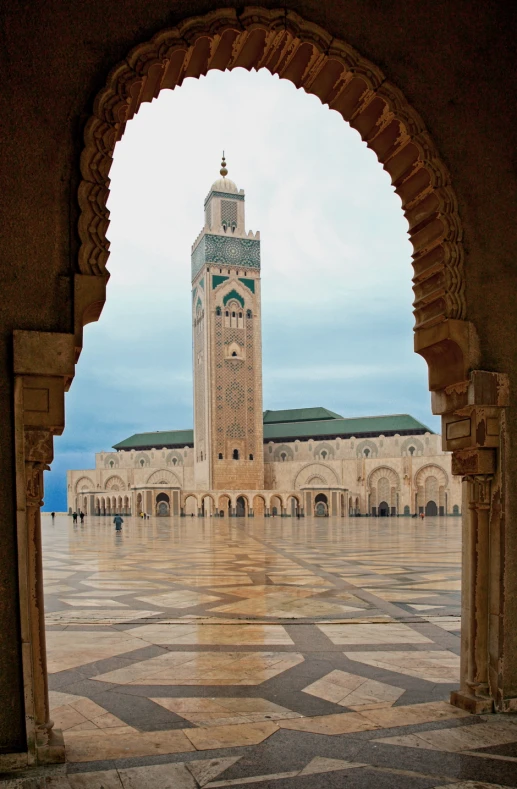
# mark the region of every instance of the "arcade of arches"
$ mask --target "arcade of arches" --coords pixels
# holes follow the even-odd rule
[[[295,0],[288,11],[272,2],[269,9],[220,9],[211,2],[189,4],[190,13],[209,15],[185,21],[184,8],[172,0],[151,0],[144,4],[92,0],[87,9],[78,3],[41,4],[34,13],[21,15],[17,3],[4,7],[4,73],[11,85],[0,96],[3,123],[2,204],[2,301],[0,503],[2,562],[0,573],[0,765],[7,768],[64,759],[63,747],[50,719],[44,637],[40,524],[43,471],[53,458],[53,437],[64,429],[64,399],[81,353],[84,325],[99,318],[107,284],[109,170],[114,146],[141,103],[213,68],[266,68],[320,98],[355,128],[389,174],[402,203],[414,252],[415,349],[427,360],[433,411],[441,416],[444,448],[452,452],[452,473],[463,479],[463,590],[461,682],[452,703],[470,712],[509,712],[517,708],[517,412],[517,331],[515,315],[517,228],[508,218],[517,190],[513,161],[517,115],[509,83],[515,72],[515,20],[505,4],[383,4],[353,0],[319,7]],[[437,473],[416,480],[412,506],[445,505],[445,485]],[[385,513],[393,507],[393,480],[385,474],[370,491],[370,504]],[[123,490],[105,491],[104,507],[132,506]],[[171,492],[162,489],[157,508],[171,508]],[[233,505],[248,510],[249,500]]]

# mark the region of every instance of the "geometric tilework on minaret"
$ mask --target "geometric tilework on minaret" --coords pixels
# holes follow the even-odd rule
[[[205,202],[205,224],[192,248],[193,370],[194,386],[194,465],[196,489],[213,490],[256,490],[264,488],[260,288],[260,234],[245,231],[245,194],[229,179],[224,154],[219,178],[213,183]]]

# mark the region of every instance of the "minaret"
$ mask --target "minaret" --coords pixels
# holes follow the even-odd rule
[[[210,490],[256,490],[264,488],[260,279],[260,234],[245,231],[245,194],[228,177],[224,152],[219,178],[213,183],[205,202],[205,225],[192,248],[193,357],[194,397],[194,463],[196,488]]]

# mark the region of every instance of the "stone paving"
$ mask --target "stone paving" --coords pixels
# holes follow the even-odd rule
[[[68,765],[49,771],[47,785],[77,789],[191,789],[256,785],[258,789],[306,789],[388,787],[517,787],[517,716],[472,716],[447,704],[450,691],[457,686],[459,670],[460,520],[456,518],[396,519],[310,519],[126,518],[121,534],[115,532],[111,519],[90,517],[75,527],[67,516],[43,517],[49,680],[52,718],[65,735]]]

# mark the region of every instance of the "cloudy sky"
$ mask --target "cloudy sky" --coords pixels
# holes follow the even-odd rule
[[[99,322],[85,327],[84,347],[71,390],[66,397],[66,430],[55,442],[55,461],[46,476],[45,510],[66,510],[66,468],[93,468],[95,454],[136,432],[192,427],[190,248],[203,224],[203,202],[212,182],[219,176],[221,152],[225,150],[230,177],[246,192],[246,229],[261,230],[264,408],[324,406],[345,416],[409,412],[436,431],[440,422],[431,415],[426,365],[412,350],[411,249],[399,200],[375,156],[338,114],[321,105],[320,100],[265,72],[251,73],[238,69],[230,73],[213,72],[199,80],[187,79],[180,89],[163,92],[157,101],[143,106],[117,146],[111,174],[110,278],[106,304]]]

